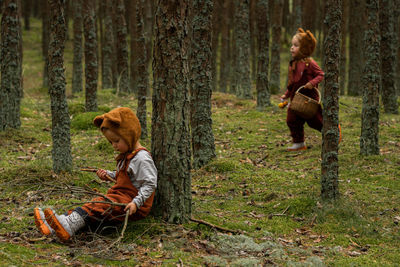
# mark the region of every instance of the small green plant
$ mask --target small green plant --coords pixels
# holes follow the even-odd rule
[[[103,112],[84,112],[86,113],[82,113],[78,114],[72,118],[71,124],[71,128],[75,130],[83,130],[94,129],[96,128],[94,124],[93,123],[94,118],[99,115],[103,114]]]

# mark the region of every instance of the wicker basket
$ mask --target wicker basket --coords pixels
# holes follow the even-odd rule
[[[305,119],[309,119],[315,116],[320,106],[321,96],[319,91],[316,87],[312,89],[317,91],[319,96],[319,101],[317,101],[305,95],[300,93],[300,90],[304,88],[304,86],[303,86],[299,88],[298,88],[290,104],[290,109],[294,111],[297,115]]]

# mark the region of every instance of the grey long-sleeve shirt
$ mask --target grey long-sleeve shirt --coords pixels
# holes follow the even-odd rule
[[[145,150],[140,150],[136,155],[130,162],[127,171],[129,177],[134,187],[138,189],[138,195],[132,200],[136,205],[138,210],[150,196],[155,190],[157,186],[157,170],[150,154]],[[115,179],[116,171],[111,171],[107,170],[108,175]],[[123,168],[123,160],[117,164],[117,171]]]

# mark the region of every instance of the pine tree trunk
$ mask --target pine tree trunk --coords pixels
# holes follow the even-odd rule
[[[193,168],[197,169],[207,164],[211,159],[215,157],[215,150],[214,137],[212,129],[211,107],[212,82],[210,61],[212,60],[211,44],[212,20],[211,16],[213,7],[212,0],[193,0],[193,31],[191,55],[191,97],[190,101],[191,107],[191,128],[193,156]]]
[[[155,21],[155,32],[153,70],[154,87],[153,92],[152,141],[152,155],[158,171],[158,187],[153,210],[157,215],[161,215],[164,220],[171,223],[184,223],[191,217],[191,185],[190,162],[191,155],[189,125],[189,77],[188,52],[190,39],[187,31],[189,27],[188,22],[189,0],[180,1],[159,1]]]
[[[74,16],[73,21],[73,32],[74,36],[73,47],[73,59],[72,82],[72,93],[81,92],[83,84],[82,77],[83,70],[82,63],[83,54],[82,35],[83,28],[82,19],[82,0],[74,0],[73,5],[74,13],[73,11]]]
[[[48,79],[48,59],[49,39],[49,27],[50,29],[49,20],[49,9],[47,0],[42,0],[41,6],[42,8],[42,54],[44,59],[43,80],[43,87],[48,87],[49,84]]]
[[[220,18],[221,14],[219,6],[219,3],[215,1],[215,6],[213,7],[212,20],[212,49],[211,47],[212,53],[212,59],[210,63],[211,65],[211,69],[212,75],[211,73],[212,81],[212,89],[215,93],[218,89],[218,80],[219,76],[217,71],[218,53],[219,44],[220,24]]]
[[[70,120],[68,112],[68,106],[66,98],[66,90],[65,71],[63,55],[64,55],[65,31],[64,4],[63,0],[49,0],[49,6],[50,14],[49,18],[51,27],[50,32],[49,57],[49,91],[51,102],[52,124],[52,136],[53,146],[52,150],[53,168],[54,172],[69,171],[72,167],[72,160],[70,142]]]
[[[114,41],[112,17],[112,0],[105,0],[103,4],[105,6],[104,15],[104,42],[102,45],[103,60],[102,65],[103,65],[102,82],[102,88],[105,89],[113,88],[114,84],[113,71],[113,58],[115,57],[114,48]]]
[[[257,91],[257,107],[259,110],[263,110],[270,105],[270,95],[268,82],[269,60],[269,21],[268,0],[258,0],[256,8],[257,12],[258,38],[258,60],[257,81],[256,85]]]
[[[154,24],[155,6],[155,0],[149,0],[145,1],[145,6],[143,10],[142,8],[142,12],[144,20],[144,33],[146,45],[146,51],[147,59],[146,66],[149,67],[149,66],[152,61],[153,39],[153,30]]]
[[[280,91],[280,55],[281,43],[282,21],[282,16],[283,0],[274,0],[273,8],[274,8],[272,19],[272,39],[271,46],[270,79],[270,88],[272,95]]]
[[[138,19],[137,16],[139,12],[143,22],[143,9],[136,10],[138,5],[142,8],[142,4],[138,2],[141,0],[133,0],[131,3],[131,7],[134,12],[130,16],[130,37],[131,35],[130,42],[130,87],[136,97],[138,93],[137,82],[138,71],[137,67],[138,47],[138,42],[140,38],[144,38],[144,36],[139,36],[137,32],[137,23]],[[141,26],[142,30],[144,30],[142,24]],[[147,54],[146,55],[146,63],[147,61]],[[146,52],[147,53],[147,49]]]
[[[350,39],[349,54],[349,60],[350,64],[348,78],[348,95],[353,96],[359,96],[362,94],[362,90],[361,86],[362,82],[362,76],[364,63],[363,54],[363,33],[364,29],[363,22],[364,20],[362,15],[360,15],[364,13],[364,0],[350,0],[350,14],[361,14],[359,15],[349,15],[349,35]]]
[[[366,0],[367,22],[364,40],[365,40],[364,52],[366,61],[364,70],[363,83],[363,99],[361,123],[360,152],[363,155],[379,155],[379,144],[378,140],[379,134],[379,96],[381,76],[380,71],[380,45],[379,22],[378,14],[379,8],[379,0]]]
[[[115,27],[117,35],[116,46],[117,51],[118,81],[118,92],[125,93],[130,93],[129,84],[129,77],[128,56],[127,35],[127,31],[125,19],[124,15],[125,13],[124,0],[114,0],[114,5],[116,9]]]
[[[256,21],[256,15],[255,17],[256,9],[255,7],[258,0],[250,0],[249,11],[249,19],[250,39],[250,50],[251,58],[250,56],[251,64],[251,71],[250,69],[251,77],[251,81],[252,81],[256,80],[257,70],[257,33],[256,26],[257,28]]]
[[[32,1],[34,0],[23,0],[22,3],[22,9],[24,20],[24,26],[25,30],[29,31],[30,29],[30,18],[32,6]]]
[[[379,21],[381,36],[380,50],[381,56],[381,64],[382,86],[381,91],[382,101],[384,108],[384,113],[394,114],[398,114],[398,109],[397,94],[395,84],[396,52],[394,47],[395,43],[394,20],[394,6],[392,0],[379,0],[380,9],[379,12]]]
[[[317,5],[316,0],[302,0],[302,25],[305,30],[310,30],[311,32],[315,32],[316,20],[316,14],[314,14],[313,10],[316,10]]]
[[[230,65],[231,67],[230,60],[230,26],[229,11],[228,13],[229,7],[229,0],[223,0],[223,10],[227,11],[221,14],[221,49],[220,66],[219,89],[222,92],[227,92],[229,83],[230,73]]]
[[[293,22],[292,35],[294,35],[297,31],[298,28],[302,27],[303,23],[302,22],[302,15],[301,0],[293,0],[292,2],[293,18]]]
[[[143,7],[145,4],[145,0],[137,0],[135,8],[136,16],[130,15],[136,18],[136,23],[133,25],[136,26],[136,36],[132,37],[136,39],[136,51],[135,49],[137,64],[136,63],[137,70],[137,82],[136,84],[137,88],[138,104],[137,115],[141,125],[142,129],[141,134],[141,138],[144,139],[148,137],[147,128],[147,109],[146,105],[147,95],[149,84],[148,78],[147,63],[146,46],[144,34],[144,27]],[[133,28],[130,29],[133,31]]]
[[[23,93],[22,84],[22,37],[19,10],[19,0],[4,0],[3,6],[3,10],[1,18],[1,84],[0,93],[0,131],[3,131],[8,128],[18,128],[21,126],[20,115],[20,104]]]
[[[236,96],[240,98],[247,99],[251,99],[252,97],[251,89],[250,70],[250,40],[249,17],[249,0],[245,0],[241,1],[235,2],[235,39],[236,43],[235,46],[236,52],[235,56],[236,84]]]
[[[341,47],[340,52],[341,50],[340,59],[340,69],[339,73],[340,75],[339,79],[340,83],[339,87],[340,89],[340,95],[345,95],[346,89],[347,59],[347,38],[348,20],[349,0],[342,0],[342,11],[341,32]]]
[[[322,132],[322,151],[321,155],[322,159],[321,168],[321,195],[323,199],[330,200],[339,198],[338,179],[338,171],[339,167],[338,160],[338,150],[339,134],[338,127],[339,103],[338,99],[339,91],[338,84],[341,35],[340,31],[341,17],[341,0],[328,0],[326,3],[326,18],[325,22],[327,30],[327,34],[324,44],[324,48],[325,54],[324,58],[325,80],[323,99],[323,120],[324,122]]]
[[[97,111],[98,108],[97,103],[97,89],[98,75],[97,46],[97,34],[96,30],[95,7],[95,0],[83,0],[83,14],[84,36],[85,73],[85,107],[86,111]]]
[[[396,79],[397,97],[399,97],[400,95],[400,44],[400,5],[397,5],[395,8],[395,18],[397,18],[397,22],[395,19],[395,32],[396,36],[395,40],[396,56],[396,60],[397,64],[396,69]]]

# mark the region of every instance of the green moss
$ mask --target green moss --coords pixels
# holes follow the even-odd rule
[[[103,112],[84,112],[86,113],[82,113],[78,114],[72,118],[71,125],[71,129],[77,130],[81,130],[96,129],[95,125],[93,123],[94,118],[99,115],[103,114]]]

